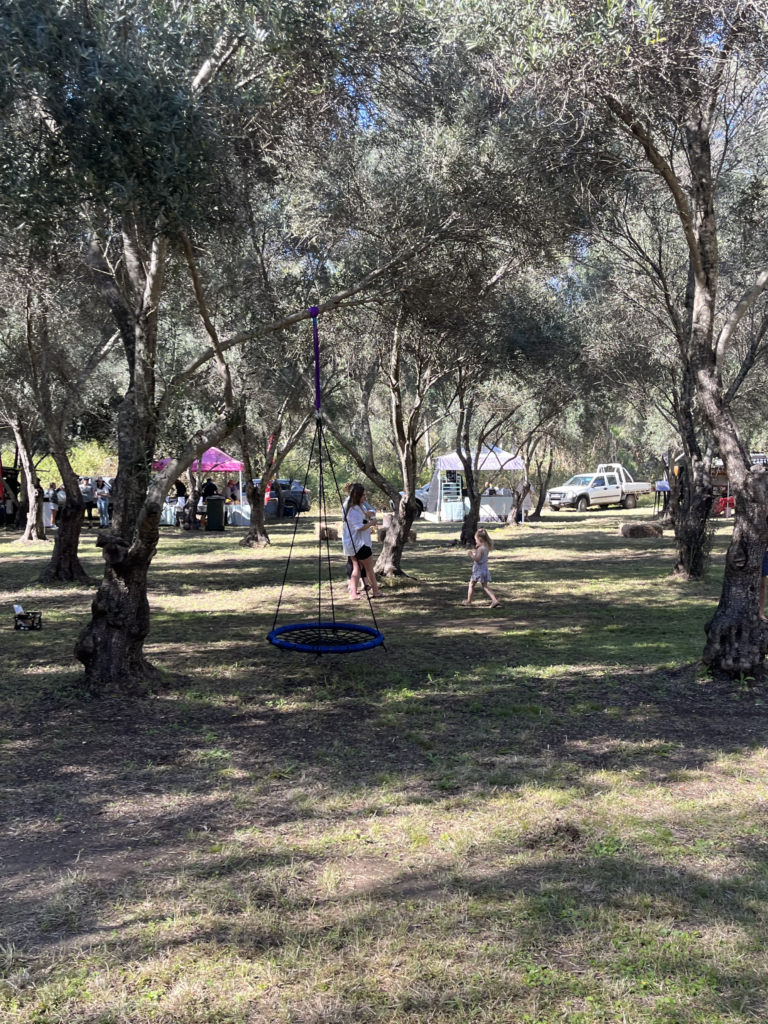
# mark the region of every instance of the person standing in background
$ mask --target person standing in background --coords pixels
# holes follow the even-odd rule
[[[58,511],[58,499],[57,490],[55,482],[51,481],[44,493],[45,508],[44,511],[44,525],[51,528],[55,526],[56,519]]]
[[[96,487],[94,492],[98,509],[100,521],[100,527],[108,527],[110,524],[109,513],[109,503],[110,491],[108,486],[102,478],[96,479]]]
[[[79,483],[81,494],[84,500],[84,508],[88,521],[88,529],[92,528],[93,520],[93,510],[95,503],[95,494],[93,486],[89,478],[85,477],[81,477]]]

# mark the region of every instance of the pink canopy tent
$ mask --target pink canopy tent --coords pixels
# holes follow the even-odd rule
[[[200,460],[195,460],[192,464],[191,471],[206,473],[214,472],[229,473],[238,472],[239,486],[238,492],[240,502],[242,500],[242,472],[245,465],[218,448],[212,447],[205,452]],[[170,457],[153,462],[152,469],[158,471],[164,469],[171,461]]]
[[[191,467],[193,472],[242,472],[244,464],[216,447],[212,447],[204,453],[201,460],[195,460]],[[153,462],[152,468],[157,471],[162,470],[171,462],[170,457]]]

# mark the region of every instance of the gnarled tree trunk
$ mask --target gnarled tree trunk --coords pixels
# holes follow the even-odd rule
[[[709,519],[712,507],[713,493],[711,470],[712,452],[710,447],[703,455],[693,455],[690,459],[686,458],[682,468],[678,509],[675,519],[675,536],[678,552],[677,573],[685,579],[702,579],[708,562],[713,538]]]
[[[668,451],[667,462],[664,468],[665,477],[669,486],[669,494],[663,516],[663,524],[666,528],[674,527],[679,513],[681,493],[679,472],[675,472],[677,454],[670,447]]]
[[[55,582],[69,583],[73,582],[86,583],[93,582],[80,562],[78,552],[84,514],[84,504],[77,477],[72,468],[62,442],[62,446],[54,448],[53,455],[60,473],[66,494],[66,504],[59,510],[56,521],[57,529],[54,539],[54,549],[50,561],[40,574],[40,582],[48,584]]]
[[[149,607],[147,593],[147,573],[158,542],[162,498],[149,499],[148,492],[157,431],[154,370],[157,336],[157,309],[162,288],[167,241],[160,236],[153,240],[149,262],[143,257],[134,231],[125,228],[122,233],[128,280],[125,292],[120,289],[96,242],[91,247],[94,280],[111,307],[125,348],[129,371],[129,385],[119,408],[117,425],[118,471],[115,483],[113,522],[109,533],[100,532],[97,541],[105,560],[104,576],[92,605],[92,619],[79,635],[74,655],[84,664],[86,683],[95,691],[116,690],[138,693],[155,674],[143,653],[143,643],[149,631]],[[174,474],[173,479],[193,461],[194,453],[184,465],[165,468]]]
[[[758,618],[758,604],[762,561],[768,540],[766,513],[768,509],[768,484],[764,472],[755,472],[744,490],[737,492],[735,499],[735,517],[733,535],[728,549],[722,591],[716,611],[705,627],[707,638],[703,658],[716,675],[754,674],[768,651],[768,631]]]
[[[198,507],[202,490],[202,473],[193,473],[190,469],[187,474],[188,482],[188,497],[184,507],[177,517],[178,522],[185,531],[195,531],[199,529],[198,517]],[[202,454],[198,453],[198,460]]]
[[[475,548],[475,536],[480,522],[481,489],[478,485],[472,457],[470,441],[471,428],[475,409],[474,397],[468,397],[464,378],[460,377],[458,392],[459,410],[455,443],[455,450],[462,463],[464,482],[469,500],[469,508],[465,513],[460,536],[460,544],[469,548]],[[479,456],[480,445],[478,443],[477,450]]]
[[[40,574],[40,582],[48,584],[55,582],[78,582],[87,583],[92,581],[80,563],[78,551],[84,513],[83,503],[72,503],[68,493],[65,505],[59,509],[56,522],[57,530],[54,539],[54,549],[50,561]]]
[[[96,691],[144,692],[146,682],[158,674],[144,655],[143,646],[150,629],[150,613],[147,592],[147,574],[158,543],[161,505],[151,501],[142,510],[134,539],[131,543],[118,534],[99,533],[96,545],[102,548],[105,561],[104,577],[92,605],[92,620],[79,636],[75,651],[76,657],[84,664],[86,681]]]
[[[415,519],[416,506],[413,498],[409,499],[402,497],[389,525],[386,530],[382,550],[374,566],[375,574],[390,577],[406,575],[400,566],[404,547],[407,541]]]
[[[517,521],[526,497],[531,489],[531,485],[529,481],[524,479],[519,488],[515,490],[513,503],[509,514],[507,518],[507,524],[511,526],[517,525]]]
[[[768,270],[763,270],[729,311],[718,334],[714,332],[718,289],[719,263],[716,194],[719,178],[712,152],[713,114],[720,102],[720,90],[729,79],[722,74],[725,64],[722,53],[717,72],[702,74],[703,62],[692,61],[690,72],[668,81],[675,110],[685,111],[676,133],[685,155],[685,179],[678,177],[675,158],[671,162],[656,144],[653,131],[638,112],[611,95],[605,95],[606,105],[641,145],[652,168],[666,184],[676,207],[689,255],[689,277],[684,321],[677,326],[684,371],[695,390],[695,396],[727,471],[735,501],[735,519],[732,539],[727,553],[723,587],[717,609],[705,627],[707,636],[703,659],[715,675],[731,676],[760,670],[766,648],[766,631],[759,622],[758,606],[762,559],[768,544],[768,484],[763,466],[752,466],[732,410],[732,394],[723,385],[723,360],[741,321],[768,286]]]

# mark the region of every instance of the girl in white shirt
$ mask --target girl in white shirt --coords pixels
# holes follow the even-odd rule
[[[350,595],[353,600],[359,600],[358,588],[360,577],[360,566],[364,566],[371,588],[371,597],[377,598],[382,596],[378,586],[373,568],[372,545],[370,527],[375,521],[375,513],[366,512],[362,505],[365,499],[365,488],[357,482],[350,487],[348,500],[343,511],[343,532],[342,536],[344,552],[353,559],[353,570],[350,582]]]

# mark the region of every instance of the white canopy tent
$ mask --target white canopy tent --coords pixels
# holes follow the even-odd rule
[[[524,469],[524,462],[519,456],[515,456],[498,448],[482,448],[479,458],[473,456],[473,470],[486,472],[520,470]],[[464,465],[458,453],[454,452],[435,459],[435,468],[443,471],[447,470],[464,471]]]
[[[468,499],[463,497],[460,476],[448,479],[444,476],[453,472],[459,475],[464,473],[464,466],[457,452],[435,458],[434,463],[434,473],[431,481],[424,515],[426,519],[436,522],[462,520],[468,505]],[[523,459],[497,447],[482,448],[479,457],[473,456],[473,470],[481,474],[525,469]],[[513,499],[512,492],[507,490],[500,494],[484,497],[481,506],[481,520],[501,522],[509,513]]]

